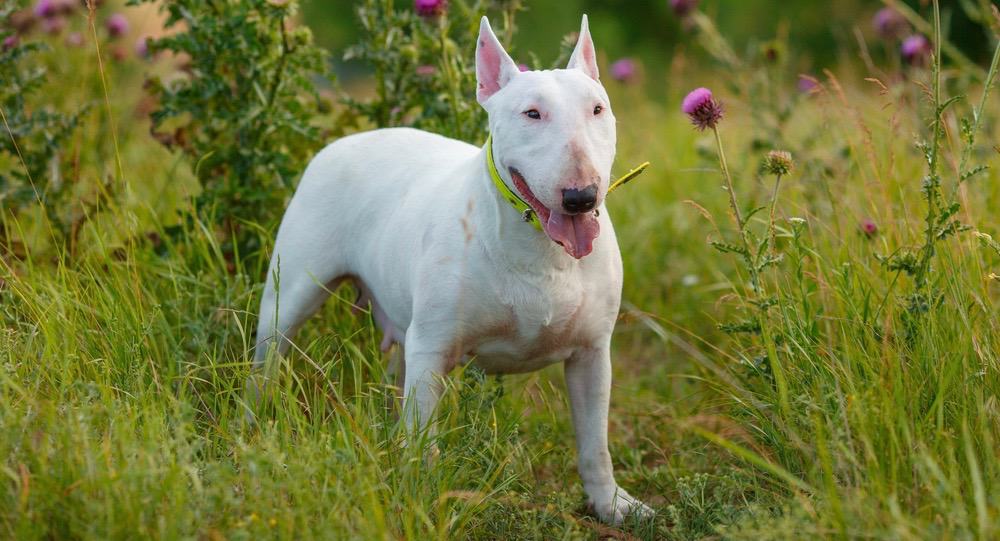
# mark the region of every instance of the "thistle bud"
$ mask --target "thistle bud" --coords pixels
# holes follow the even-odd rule
[[[787,175],[793,167],[793,162],[791,154],[787,151],[771,150],[766,156],[763,163],[763,167],[764,171],[770,174],[778,176]]]

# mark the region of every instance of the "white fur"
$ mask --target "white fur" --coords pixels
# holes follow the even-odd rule
[[[563,360],[577,438],[578,466],[589,501],[603,521],[619,524],[630,511],[646,515],[653,512],[616,485],[607,444],[607,418],[611,383],[610,340],[619,308],[622,280],[621,259],[611,221],[603,204],[615,151],[615,126],[607,95],[599,82],[593,46],[584,15],[579,42],[567,69],[520,73],[483,18],[477,55],[480,101],[488,112],[496,160],[504,181],[513,188],[508,167],[518,168],[539,200],[550,208],[559,208],[561,189],[575,184],[581,160],[589,161],[599,185],[598,205],[600,232],[589,255],[577,260],[527,222],[500,197],[488,174],[485,149],[429,133],[405,128],[377,130],[346,137],[326,147],[310,163],[281,223],[261,304],[255,369],[263,367],[271,341],[284,354],[295,331],[327,298],[327,289],[347,279],[358,283],[388,341],[402,344],[405,364],[404,405],[412,427],[426,424],[439,398],[440,378],[475,354],[475,363],[491,373],[526,372]],[[522,113],[531,107],[540,111],[544,119],[532,121]],[[598,116],[593,113],[596,103],[606,110]],[[252,378],[247,389],[257,392]]]

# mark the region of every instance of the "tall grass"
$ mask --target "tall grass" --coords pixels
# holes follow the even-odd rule
[[[638,88],[608,84],[619,123],[621,165],[651,159],[654,167],[609,202],[625,263],[625,302],[615,339],[611,442],[620,484],[658,510],[656,522],[611,529],[589,519],[575,473],[571,426],[559,369],[498,380],[470,368],[452,376],[442,404],[434,459],[420,445],[403,446],[390,380],[369,315],[352,316],[348,291],[340,291],[296,338],[296,348],[280,365],[274,402],[254,429],[243,424],[242,383],[250,367],[259,278],[274,231],[254,227],[265,252],[230,261],[205,222],[169,223],[160,200],[177,201],[189,188],[190,171],[175,162],[117,109],[124,179],[152,179],[133,188],[141,201],[104,210],[74,256],[41,243],[0,258],[0,435],[0,536],[10,538],[378,538],[442,539],[667,538],[799,539],[803,538],[992,539],[1000,534],[1000,482],[996,451],[1000,412],[998,285],[988,277],[1000,268],[1000,252],[984,250],[970,231],[936,241],[929,265],[936,302],[914,320],[910,294],[924,285],[883,260],[923,246],[928,208],[921,184],[929,166],[917,145],[940,124],[937,167],[946,181],[996,159],[997,109],[982,84],[964,88],[952,71],[912,70],[907,81],[879,85],[864,81],[865,74],[847,66],[823,76],[814,94],[784,98],[794,105],[780,133],[799,166],[782,181],[775,212],[776,242],[785,259],[763,275],[769,292],[781,299],[767,314],[782,363],[788,407],[784,410],[769,362],[716,325],[742,313],[745,272],[708,242],[737,233],[725,221],[728,205],[709,136],[692,131],[677,109],[682,87],[666,102],[649,101]],[[757,175],[759,115],[750,103],[727,95],[726,146],[737,199],[747,209],[769,204],[774,185]],[[997,173],[991,169],[954,185],[962,222],[996,238]],[[979,144],[964,151],[960,118],[974,108]],[[101,144],[87,159],[117,170],[110,144]],[[131,107],[130,89],[110,85],[111,107]],[[928,103],[919,89],[941,74],[941,98]],[[88,117],[87,132],[110,139],[106,118]],[[117,223],[151,234],[124,243]],[[685,70],[683,80],[708,82],[712,74]],[[961,91],[971,97],[944,110],[940,104]],[[750,227],[766,230],[770,217],[750,217]],[[865,219],[877,224],[877,235],[860,231]]]

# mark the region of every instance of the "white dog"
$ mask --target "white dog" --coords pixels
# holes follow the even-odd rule
[[[459,363],[471,360],[490,373],[526,373],[563,360],[577,442],[578,466],[590,504],[602,520],[618,525],[630,512],[648,516],[652,511],[617,485],[607,444],[607,425],[611,378],[610,343],[620,304],[622,263],[612,224],[604,205],[616,144],[615,118],[599,78],[594,47],[584,15],[577,45],[566,69],[521,72],[497,40],[485,16],[482,20],[476,53],[477,99],[488,113],[491,137],[483,148],[422,131],[401,128],[376,130],[343,138],[321,150],[308,167],[281,223],[260,310],[255,369],[263,366],[271,340],[280,354],[288,350],[290,337],[342,281],[354,282],[384,333],[383,348],[402,344],[404,364],[404,415],[413,427],[423,427],[431,417],[441,391],[440,379]],[[247,389],[256,391],[252,377]]]

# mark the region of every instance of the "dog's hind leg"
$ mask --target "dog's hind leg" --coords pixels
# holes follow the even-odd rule
[[[279,259],[278,264],[272,265],[272,271],[267,278],[261,301],[258,322],[257,341],[251,373],[246,382],[246,399],[249,407],[248,414],[252,419],[252,410],[258,406],[268,377],[265,368],[272,351],[280,355],[286,354],[291,345],[291,340],[306,319],[318,310],[329,296],[345,278],[344,277],[314,276],[305,271],[302,264],[288,265],[284,271]]]

